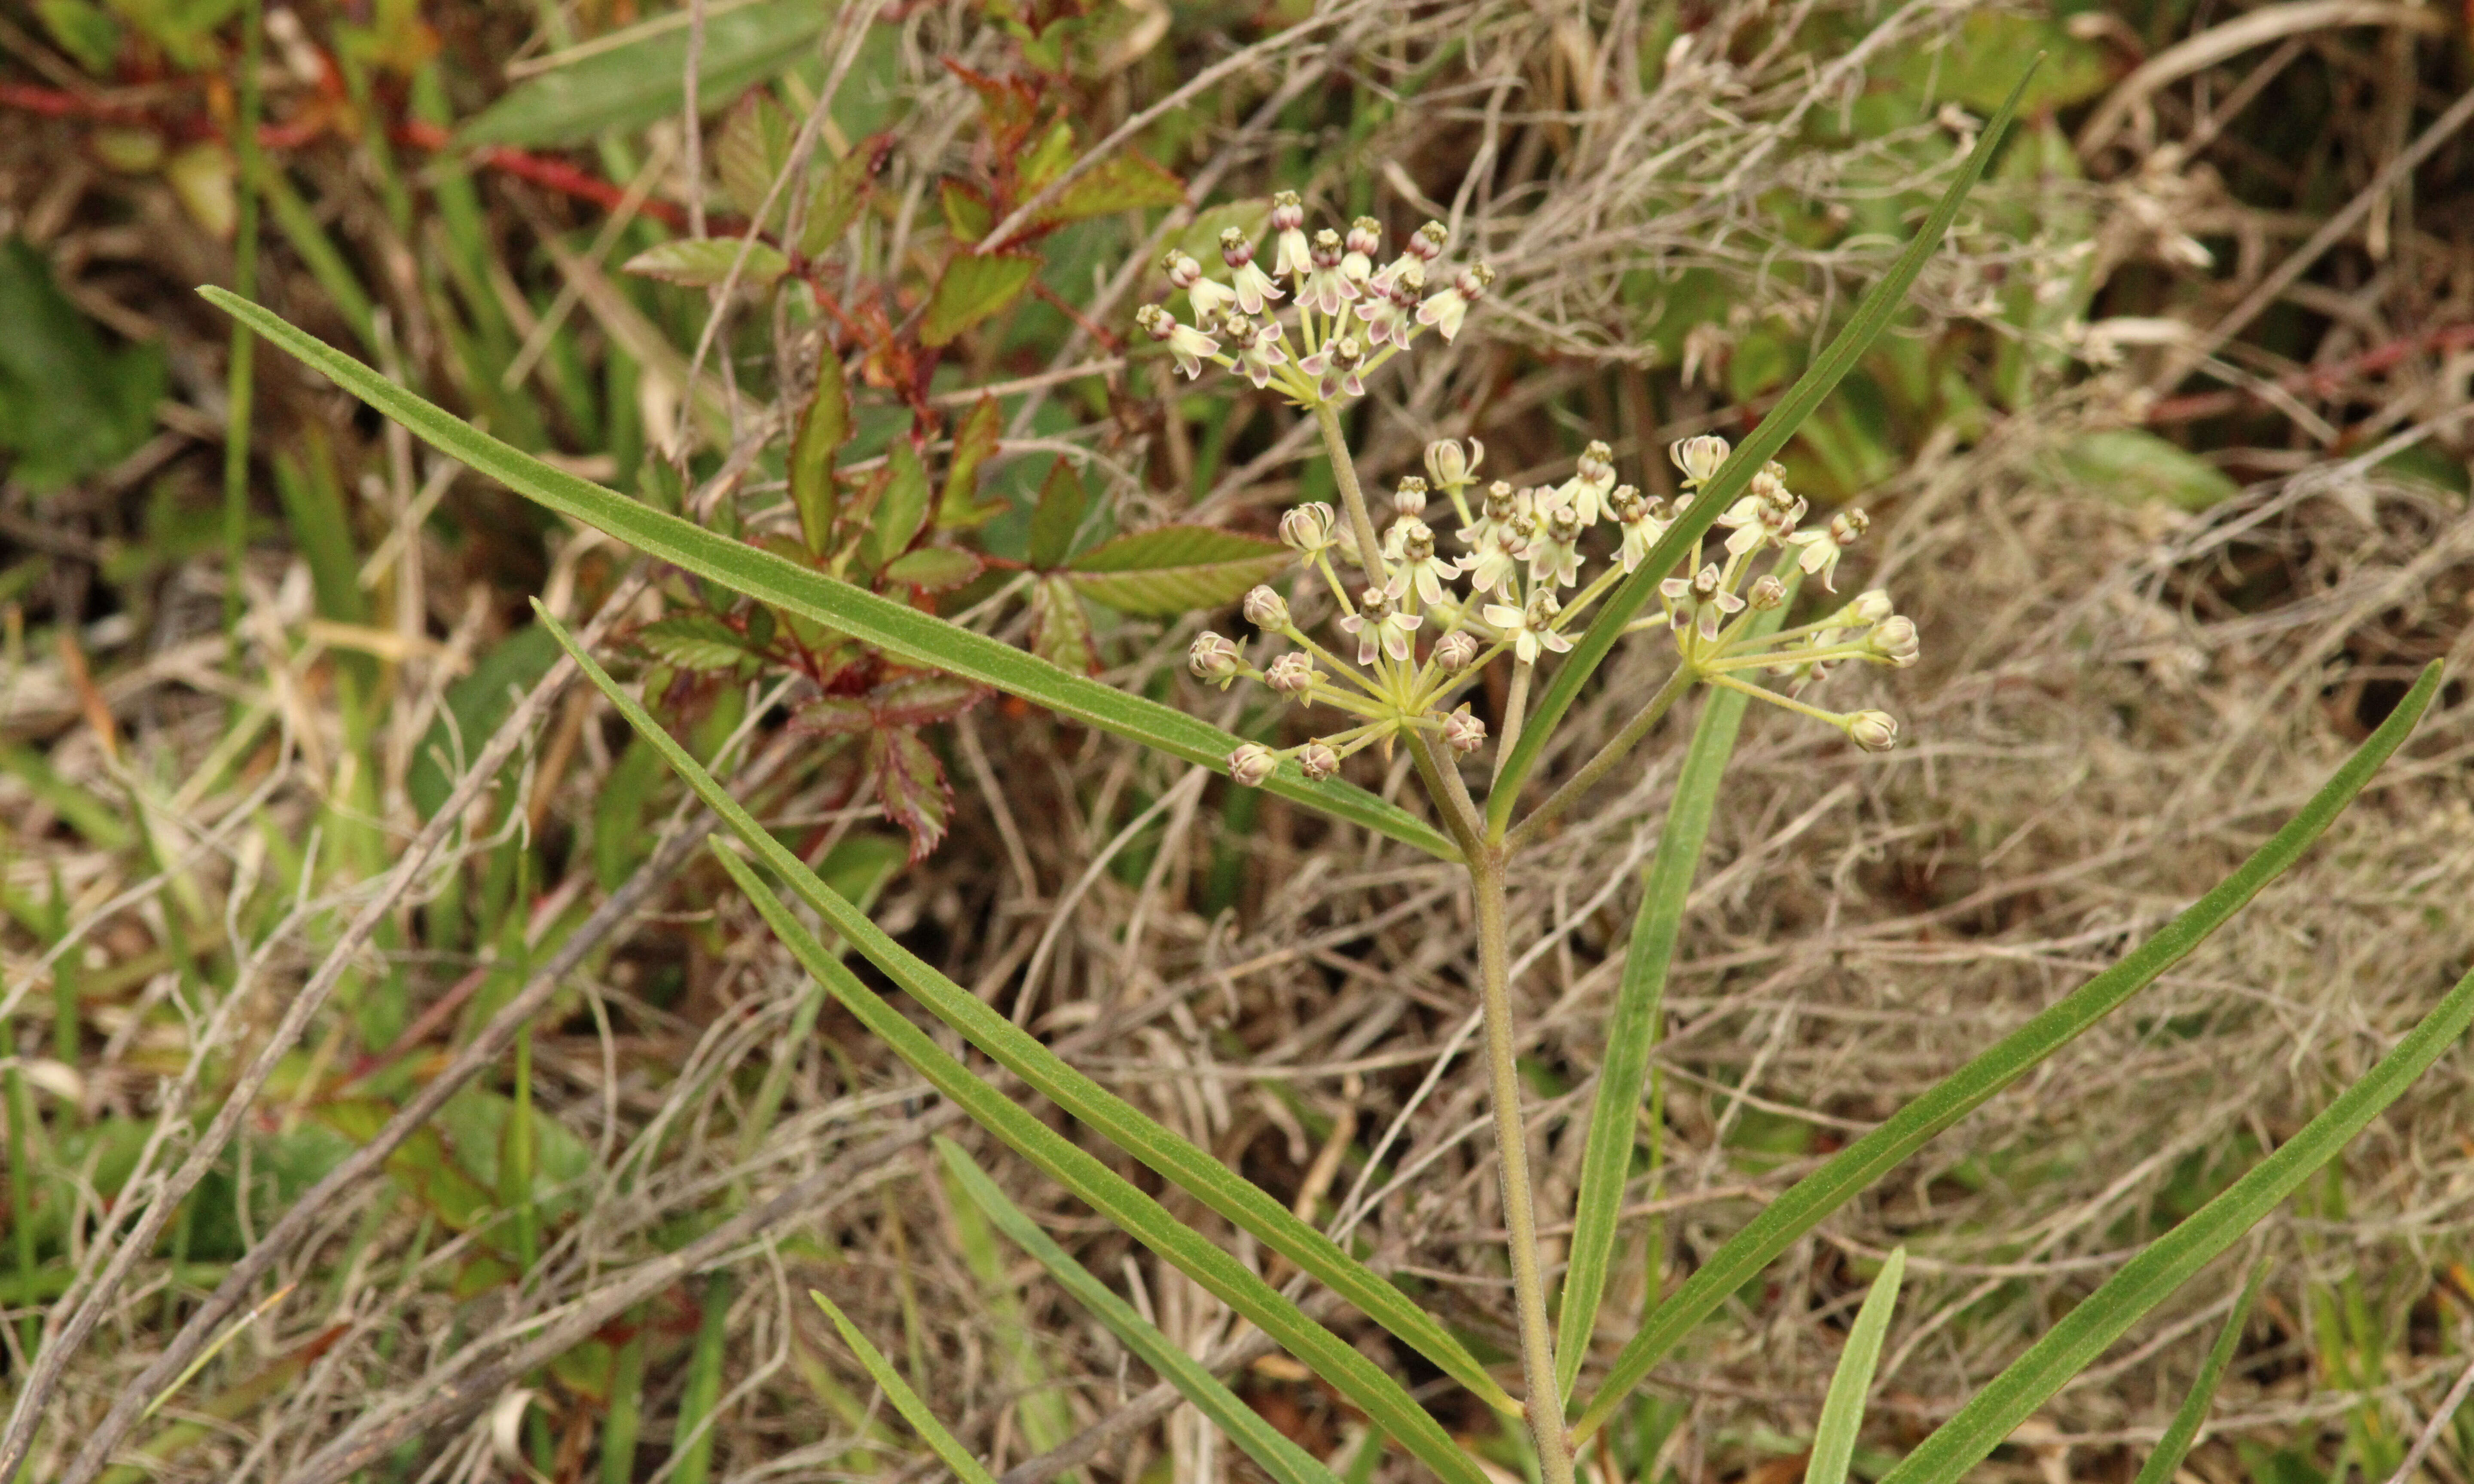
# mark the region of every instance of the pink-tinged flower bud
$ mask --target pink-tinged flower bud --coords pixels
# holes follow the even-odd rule
[[[1229,777],[1238,784],[1249,787],[1258,787],[1272,777],[1277,766],[1277,758],[1269,749],[1259,744],[1248,743],[1233,751],[1228,757]]]
[[[1220,243],[1224,262],[1231,269],[1241,268],[1252,261],[1254,253],[1253,246],[1241,229],[1231,227],[1221,232]]]
[[[1448,228],[1440,222],[1428,221],[1402,246],[1405,252],[1420,260],[1430,262],[1441,255],[1448,239]]]
[[[1713,476],[1724,464],[1732,451],[1731,444],[1722,437],[1705,434],[1680,441],[1670,446],[1670,458],[1690,483],[1698,485]]]
[[[1892,667],[1906,668],[1917,662],[1920,655],[1920,643],[1916,628],[1911,619],[1902,615],[1894,615],[1877,624],[1870,636],[1870,644]]]
[[[1831,539],[1841,547],[1851,544],[1862,538],[1869,529],[1870,518],[1861,509],[1851,507],[1833,515],[1829,527]]]
[[[1436,643],[1432,657],[1437,665],[1445,673],[1456,673],[1467,668],[1477,657],[1479,646],[1475,637],[1465,631],[1457,631],[1444,636]]]
[[[1295,191],[1281,191],[1273,194],[1270,224],[1274,231],[1294,230],[1301,227],[1304,218],[1301,197]]]
[[[1297,760],[1300,770],[1308,779],[1319,781],[1329,778],[1338,771],[1341,759],[1332,748],[1321,741],[1311,741],[1297,753]]]
[[[1894,608],[1890,595],[1883,589],[1872,589],[1860,593],[1848,608],[1848,614],[1856,623],[1876,624],[1893,615]]]
[[[1224,689],[1239,673],[1241,662],[1239,652],[1231,641],[1214,632],[1204,630],[1194,641],[1189,652],[1189,669],[1198,679],[1220,684]]]
[[[1866,710],[1855,713],[1847,719],[1848,734],[1860,748],[1870,752],[1886,752],[1894,746],[1898,732],[1898,722],[1885,711]]]
[[[1163,257],[1162,268],[1172,285],[1180,289],[1190,289],[1201,276],[1201,267],[1196,259],[1180,251],[1172,249]]]
[[[1465,754],[1474,753],[1484,746],[1487,734],[1485,723],[1473,714],[1469,706],[1465,704],[1444,719],[1443,732],[1446,744],[1454,751]]]
[[[1416,476],[1407,476],[1400,480],[1396,488],[1394,502],[1395,513],[1402,517],[1413,518],[1422,515],[1429,499],[1430,491],[1426,481]]]
[[[1290,624],[1290,611],[1282,596],[1270,586],[1259,585],[1249,590],[1243,601],[1242,611],[1247,621],[1267,632],[1285,632]]]
[[[1279,536],[1284,542],[1311,561],[1333,544],[1336,515],[1330,504],[1317,501],[1302,504],[1285,513],[1279,524]]]
[[[1299,652],[1283,655],[1274,659],[1265,674],[1266,682],[1274,692],[1291,697],[1300,696],[1309,690],[1320,677],[1307,654]]]
[[[1765,574],[1753,583],[1748,591],[1748,602],[1751,609],[1759,612],[1774,610],[1783,604],[1785,597],[1784,583],[1776,576]]]
[[[1381,242],[1381,224],[1373,218],[1361,216],[1352,222],[1344,243],[1346,252],[1370,257],[1379,250]]]
[[[1465,487],[1472,482],[1475,470],[1483,459],[1483,443],[1473,439],[1466,451],[1458,440],[1446,439],[1428,444],[1424,457],[1426,468],[1435,485],[1447,490]]]
[[[1456,275],[1453,285],[1465,299],[1474,302],[1482,299],[1497,275],[1489,264],[1479,263],[1464,269]]]

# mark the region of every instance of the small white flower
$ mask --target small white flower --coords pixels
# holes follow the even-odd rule
[[[1484,619],[1513,643],[1516,658],[1522,663],[1534,663],[1541,648],[1555,653],[1566,652],[1572,647],[1570,639],[1555,632],[1552,626],[1561,605],[1550,590],[1535,593],[1525,609],[1500,604],[1488,605],[1483,611]]]
[[[1215,682],[1224,690],[1239,675],[1242,665],[1240,654],[1232,642],[1215,632],[1204,631],[1194,640],[1189,652],[1189,669],[1198,678],[1209,682]]]
[[[1266,302],[1282,299],[1285,294],[1254,260],[1254,249],[1240,229],[1232,227],[1224,230],[1220,238],[1224,261],[1231,271],[1234,294],[1240,306],[1249,315],[1261,315]]]
[[[1342,395],[1356,397],[1365,395],[1360,371],[1364,357],[1364,347],[1354,336],[1342,335],[1298,362],[1299,370],[1317,380],[1318,395],[1325,401]]]
[[[1466,451],[1458,440],[1446,439],[1430,443],[1425,450],[1424,461],[1429,476],[1435,486],[1448,491],[1465,487],[1472,482],[1484,456],[1483,443],[1472,438]]]
[[[1901,615],[1894,615],[1876,626],[1869,636],[1868,643],[1894,668],[1905,668],[1914,665],[1920,657],[1920,643],[1916,628],[1912,620]]]
[[[1732,450],[1730,443],[1722,437],[1705,434],[1680,441],[1670,446],[1670,459],[1686,476],[1686,484],[1697,485],[1712,477],[1724,464]]]
[[[1335,511],[1327,502],[1304,502],[1282,515],[1278,530],[1280,539],[1311,562],[1333,545],[1333,533],[1337,523]]]
[[[1609,507],[1608,499],[1615,486],[1616,471],[1613,462],[1613,451],[1604,442],[1592,441],[1579,458],[1574,477],[1556,491],[1561,501],[1573,511],[1584,528],[1595,525]]]
[[[1313,304],[1326,316],[1336,316],[1346,304],[1357,298],[1359,289],[1339,271],[1344,252],[1341,237],[1328,227],[1318,231],[1311,240],[1309,251],[1309,273],[1299,292],[1299,304]]]
[[[1339,628],[1358,637],[1358,663],[1372,665],[1378,653],[1387,654],[1395,660],[1407,660],[1414,652],[1414,632],[1422,625],[1423,615],[1402,611],[1388,588],[1370,586],[1361,593],[1357,612],[1341,618]]]
[[[1414,334],[1414,312],[1418,309],[1423,282],[1423,268],[1412,259],[1395,282],[1370,284],[1366,299],[1357,309],[1357,317],[1366,326],[1366,339],[1372,345],[1392,344],[1406,350]]]
[[[1424,302],[1418,312],[1419,323],[1435,326],[1447,344],[1455,338],[1470,306],[1484,296],[1495,276],[1492,268],[1481,263],[1463,270],[1457,276],[1453,284]]]
[[[1871,752],[1886,752],[1895,745],[1899,725],[1893,716],[1880,710],[1864,710],[1846,717],[1848,734],[1859,747]]]
[[[1585,525],[1569,507],[1557,504],[1548,510],[1540,537],[1530,545],[1527,558],[1532,585],[1572,586],[1578,581],[1578,543]]]
[[[1445,582],[1459,575],[1463,565],[1456,560],[1438,556],[1432,530],[1419,517],[1407,515],[1395,521],[1384,537],[1384,553],[1395,564],[1387,590],[1396,604],[1414,589],[1422,603],[1432,605],[1443,601]]]
[[[1166,343],[1180,371],[1190,378],[1199,377],[1202,357],[1216,357],[1220,342],[1197,329],[1181,323],[1157,305],[1146,304],[1137,313],[1137,323],[1156,340]]]
[[[1421,517],[1430,498],[1430,488],[1424,479],[1412,475],[1401,479],[1395,488],[1394,506],[1396,515],[1405,517]]]
[[[1895,606],[1890,596],[1884,589],[1869,589],[1862,592],[1843,610],[1846,617],[1853,622],[1860,624],[1876,624],[1893,615]]]
[[[1242,786],[1257,787],[1270,778],[1277,767],[1277,758],[1269,749],[1259,744],[1248,743],[1233,751],[1227,760],[1231,779]]]
[[[1774,575],[1764,574],[1752,584],[1748,593],[1749,607],[1756,611],[1770,611],[1780,607],[1785,602],[1785,587],[1783,582]]]
[[[1331,778],[1338,770],[1341,758],[1330,746],[1319,740],[1310,742],[1298,750],[1296,755],[1300,771],[1310,779],[1318,781]]]
[[[1795,532],[1785,538],[1787,543],[1805,548],[1798,563],[1807,575],[1818,574],[1826,590],[1834,591],[1834,571],[1845,547],[1860,538],[1869,526],[1869,519],[1861,510],[1852,508],[1835,515],[1826,528]]]
[[[1258,326],[1240,315],[1230,315],[1222,325],[1235,348],[1239,367],[1257,389],[1267,387],[1273,375],[1273,367],[1287,363],[1288,357],[1280,343],[1284,333],[1277,321],[1267,317]]]
[[[1372,275],[1372,254],[1379,250],[1381,241],[1381,224],[1373,218],[1362,216],[1353,221],[1345,241],[1341,271],[1353,283],[1364,287]]]
[[[1277,591],[1266,585],[1258,585],[1248,592],[1243,600],[1242,612],[1245,618],[1259,629],[1274,633],[1287,631],[1292,616],[1285,600]]]
[[[1234,301],[1234,293],[1226,286],[1204,276],[1201,265],[1191,256],[1173,249],[1164,257],[1162,266],[1172,285],[1186,292],[1198,324],[1210,323]]]
[[[1281,191],[1273,195],[1270,225],[1274,234],[1276,247],[1273,274],[1296,282],[1301,280],[1311,267],[1308,242],[1302,227],[1304,213],[1300,198],[1296,191]]]
[[[1621,530],[1619,556],[1623,569],[1628,573],[1637,569],[1670,525],[1664,501],[1642,498],[1631,486],[1623,486],[1614,491],[1610,502]]]

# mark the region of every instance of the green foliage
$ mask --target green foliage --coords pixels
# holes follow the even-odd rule
[[[145,344],[113,348],[57,286],[46,255],[20,238],[11,235],[0,249],[0,451],[12,456],[10,477],[36,491],[53,490],[119,462],[142,444],[153,430],[155,408],[164,392],[166,370],[160,345]]]
[[[608,131],[630,131],[677,112],[684,103],[684,79],[690,40],[685,12],[679,11],[636,28],[628,39],[546,71],[518,84],[457,131],[463,144],[551,148],[584,143]],[[810,50],[829,20],[829,12],[805,0],[769,0],[760,4],[718,10],[707,19],[697,75],[699,100],[708,110],[728,107],[743,90],[789,67]]]
[[[1003,251],[986,255],[960,251],[954,255],[937,280],[919,332],[922,345],[940,347],[1007,307],[1028,287],[1040,269],[1041,259],[1035,254],[1019,251]]]
[[[1877,1277],[1857,1315],[1832,1376],[1817,1424],[1805,1484],[1845,1484],[1860,1428],[1867,1398],[1904,1272],[1905,1249],[1895,1249]]]
[[[2219,468],[2160,437],[2138,429],[2114,429],[2081,435],[2058,450],[2061,467],[2075,483],[2131,506],[2158,501],[2183,511],[2202,511],[2239,493],[2240,486]]]

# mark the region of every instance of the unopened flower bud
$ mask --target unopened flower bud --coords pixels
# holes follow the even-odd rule
[[[1731,444],[1722,437],[1705,434],[1683,440],[1670,446],[1670,458],[1690,483],[1699,484],[1713,476],[1724,464],[1732,450]]]
[[[1224,262],[1231,269],[1241,268],[1253,260],[1254,251],[1251,243],[1240,228],[1231,227],[1223,230],[1219,239]]]
[[[1334,749],[1321,741],[1311,741],[1299,750],[1296,755],[1300,770],[1307,778],[1318,781],[1329,778],[1337,772],[1341,760]]]
[[[1916,663],[1920,654],[1920,645],[1916,628],[1912,620],[1903,615],[1894,615],[1876,626],[1870,636],[1871,645],[1894,667],[1904,668]]]
[[[1472,754],[1484,746],[1487,734],[1485,723],[1473,714],[1468,705],[1464,704],[1444,719],[1442,732],[1446,743],[1456,753]]]
[[[1238,675],[1241,662],[1239,652],[1231,641],[1214,632],[1204,630],[1194,641],[1189,652],[1189,668],[1197,678],[1225,686]]]
[[[1275,693],[1295,697],[1307,692],[1320,677],[1307,654],[1298,652],[1281,656],[1273,660],[1265,675],[1266,682]]]
[[[1318,501],[1301,504],[1286,513],[1279,523],[1279,536],[1284,542],[1310,560],[1332,546],[1336,518],[1335,512],[1329,504]]]
[[[1869,516],[1860,509],[1852,507],[1833,515],[1829,528],[1831,539],[1841,547],[1851,544],[1862,538],[1869,528]]]
[[[1248,743],[1233,751],[1228,757],[1229,777],[1238,784],[1249,787],[1258,787],[1270,778],[1277,765],[1276,756],[1267,748],[1259,744]]]
[[[1896,743],[1899,723],[1889,714],[1876,709],[1856,712],[1848,718],[1848,735],[1862,749],[1872,752],[1887,752]]]
[[[1178,289],[1190,288],[1201,277],[1201,264],[1192,256],[1173,248],[1163,257],[1162,268],[1170,282]]]
[[[1370,256],[1379,250],[1381,241],[1381,225],[1375,218],[1361,216],[1352,222],[1345,242],[1346,251]]]
[[[1748,591],[1748,604],[1755,611],[1765,611],[1779,608],[1785,601],[1785,589],[1783,582],[1774,575],[1764,574],[1753,583]]]
[[[1436,643],[1432,655],[1435,663],[1445,673],[1455,673],[1467,668],[1477,657],[1479,646],[1474,636],[1465,631],[1456,631],[1445,635]]]
[[[1281,191],[1273,194],[1270,225],[1274,231],[1290,230],[1301,227],[1304,218],[1301,197],[1295,191]]]
[[[1416,517],[1422,515],[1429,498],[1429,487],[1424,479],[1414,476],[1408,476],[1399,481],[1394,499],[1395,513],[1404,517]]]
[[[1419,227],[1403,248],[1404,251],[1419,259],[1429,261],[1441,255],[1448,239],[1448,229],[1442,222],[1430,221]]]
[[[1445,439],[1430,443],[1425,450],[1425,467],[1434,484],[1446,490],[1464,487],[1470,482],[1475,468],[1483,457],[1483,444],[1474,440],[1470,440],[1470,450],[1466,450],[1458,440]]]
[[[1455,277],[1453,285],[1465,299],[1473,302],[1483,298],[1497,275],[1489,264],[1479,263],[1464,269]]]
[[[1848,607],[1848,614],[1857,623],[1876,624],[1891,616],[1894,611],[1894,606],[1889,594],[1884,589],[1870,589],[1859,594]]]
[[[1243,600],[1242,612],[1247,621],[1265,631],[1283,632],[1290,626],[1290,612],[1284,598],[1270,586],[1258,585],[1248,592]]]

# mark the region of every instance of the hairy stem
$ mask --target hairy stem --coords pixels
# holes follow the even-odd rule
[[[1515,751],[1525,722],[1527,701],[1535,666],[1526,660],[1516,660],[1501,730],[1495,748],[1494,786],[1501,786],[1504,764]],[[1494,801],[1491,789],[1490,805]]]
[[[1512,1275],[1517,1304],[1527,1421],[1539,1453],[1543,1484],[1574,1484],[1573,1460],[1557,1375],[1539,1245],[1512,1019],[1506,914],[1506,855],[1499,849],[1473,854],[1469,866],[1476,906],[1483,1016]]]
[[[1581,799],[1631,752],[1698,677],[1691,666],[1680,664],[1648,702],[1572,778],[1513,828],[1506,838],[1506,852],[1513,853],[1535,841],[1540,830]]]
[[[1370,584],[1380,585],[1388,575],[1379,539],[1353,466],[1336,409],[1329,402],[1317,402],[1314,412],[1333,475],[1360,551],[1360,563]]]

